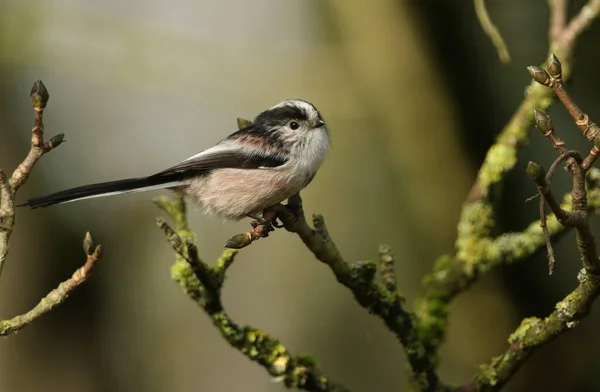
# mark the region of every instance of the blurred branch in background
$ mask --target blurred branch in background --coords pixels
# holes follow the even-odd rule
[[[48,91],[41,81],[37,80],[33,85],[30,96],[35,113],[35,122],[32,132],[31,147],[27,156],[14,171],[10,178],[0,169],[0,275],[6,261],[9,249],[9,241],[15,225],[15,207],[14,202],[17,191],[25,184],[34,166],[43,155],[57,147],[64,141],[64,134],[59,134],[44,142],[43,134],[44,130],[43,119],[43,112],[49,99]],[[84,240],[84,247],[87,257],[85,264],[73,273],[72,277],[63,282],[46,296],[32,310],[8,320],[0,320],[0,336],[5,336],[18,331],[66,300],[68,296],[74,289],[87,280],[91,270],[101,255],[101,245],[96,245],[89,231]]]
[[[511,60],[510,54],[506,44],[502,36],[497,27],[493,24],[486,7],[485,0],[474,0],[475,11],[482,28],[496,48],[499,59],[504,63],[509,63]]]

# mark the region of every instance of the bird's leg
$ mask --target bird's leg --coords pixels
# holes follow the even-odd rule
[[[253,228],[255,228],[260,225],[266,223],[266,219],[263,217],[257,214],[247,214],[246,216],[251,218],[255,220],[250,223]]]
[[[260,238],[268,237],[269,233],[274,230],[273,224],[274,225],[277,213],[275,208],[268,208],[263,211],[262,217],[256,214],[247,214],[247,216],[257,220],[250,223],[254,229],[248,232],[236,235],[227,241],[225,247],[236,249],[240,249],[249,245]]]
[[[251,222],[251,226],[255,229],[262,225],[262,230],[261,237],[268,237],[268,233],[275,230],[273,228],[280,228],[284,226],[277,224],[276,219],[277,218],[275,209],[271,207],[264,209],[262,216],[255,214],[247,214],[248,217],[255,219],[256,220]]]

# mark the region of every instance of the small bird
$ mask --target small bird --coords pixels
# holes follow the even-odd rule
[[[284,101],[258,115],[250,125],[230,135],[215,145],[165,170],[149,176],[86,185],[31,199],[20,205],[35,208],[99,197],[167,188],[182,193],[197,202],[203,209],[205,213],[214,214],[229,220],[238,220],[249,216],[261,222],[263,211],[293,196],[310,183],[324,160],[330,146],[328,131],[324,121],[316,107],[305,100],[296,99]]]

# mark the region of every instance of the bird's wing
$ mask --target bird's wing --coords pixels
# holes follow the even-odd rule
[[[253,169],[282,166],[288,159],[261,151],[250,149],[245,151],[227,144],[229,143],[222,143],[210,148],[183,161],[176,165],[151,176],[148,178],[165,177],[181,180],[191,177],[205,175],[216,169],[228,168]]]

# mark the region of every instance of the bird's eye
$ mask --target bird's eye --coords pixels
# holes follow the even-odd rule
[[[295,130],[299,128],[299,123],[295,121],[291,121],[289,125],[289,127],[293,130]]]

